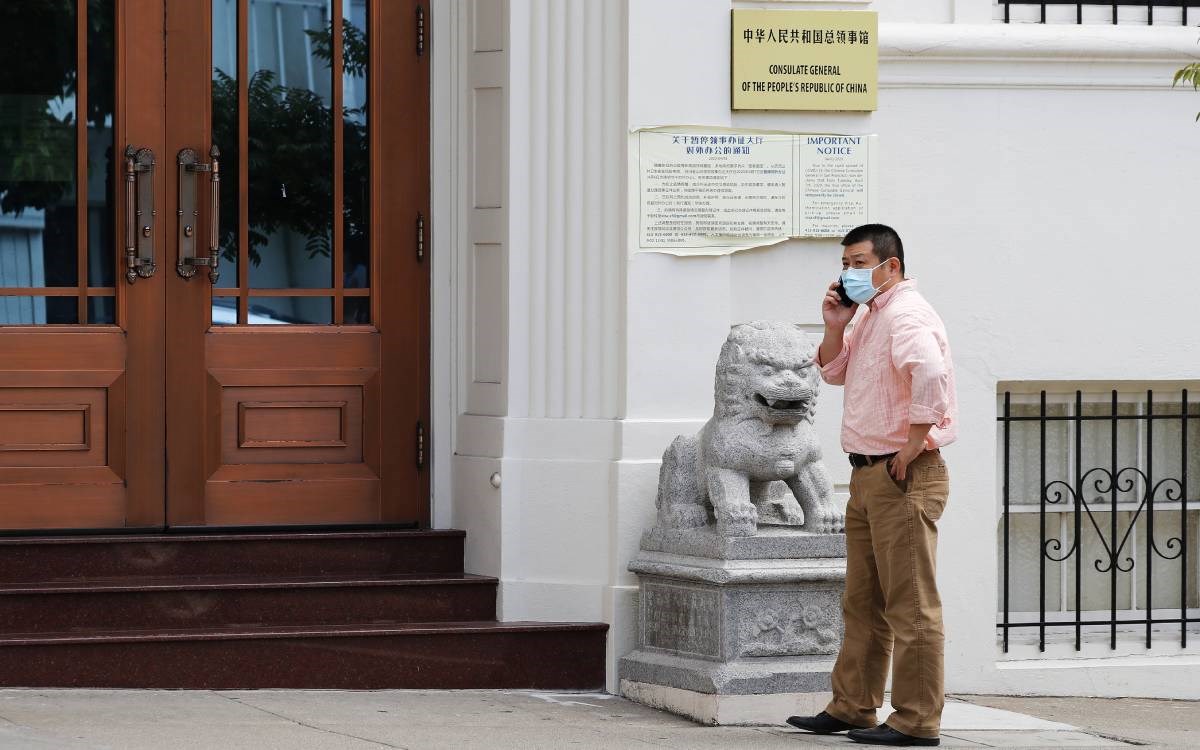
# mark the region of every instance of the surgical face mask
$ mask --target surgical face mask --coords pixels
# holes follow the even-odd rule
[[[878,288],[874,287],[872,280],[873,271],[886,263],[886,260],[873,268],[849,268],[842,271],[841,280],[847,295],[850,299],[859,304],[866,304],[888,283],[886,282]]]

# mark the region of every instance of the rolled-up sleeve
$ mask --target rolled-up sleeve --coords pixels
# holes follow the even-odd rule
[[[930,424],[940,427],[945,426],[948,422],[952,399],[950,374],[942,344],[933,327],[916,315],[904,315],[894,321],[891,337],[891,357],[893,366],[910,380],[912,400],[909,409],[909,424]]]
[[[853,338],[854,327],[852,325],[844,336],[842,350],[829,362],[823,364],[820,360],[819,347],[815,358],[815,361],[819,368],[822,379],[830,385],[844,385]]]

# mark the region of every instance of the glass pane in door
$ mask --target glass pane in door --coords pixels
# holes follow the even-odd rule
[[[370,287],[370,181],[369,122],[367,114],[369,55],[366,0],[343,0],[342,50],[343,54],[342,101],[343,205],[343,286],[347,289],[365,289]],[[347,296],[344,300],[344,324],[370,324],[370,296]]]
[[[238,282],[239,163],[239,113],[237,49],[238,37],[237,28],[238,0],[212,0],[212,86],[211,121],[212,141],[220,150],[221,169],[223,177],[221,184],[221,206],[219,246],[221,275],[216,286],[220,288],[236,287]]]
[[[237,288],[239,281],[240,166],[238,51],[238,0],[212,0],[211,47],[212,62],[211,113],[211,139],[220,150],[222,176],[218,246],[220,262],[220,277],[215,286],[222,289]],[[238,296],[214,296],[212,300],[211,321],[213,325],[235,325],[238,321]]]
[[[223,150],[221,218],[222,275],[213,297],[212,324],[367,324],[371,322],[371,166],[368,102],[369,67],[368,2],[358,0],[212,0],[213,53],[212,118],[213,140]]]
[[[87,67],[86,127],[87,131],[87,214],[87,284],[91,287],[111,288],[115,286],[116,242],[116,188],[121,164],[114,139],[115,83],[115,57],[114,52],[115,0],[88,0],[86,41]],[[88,322],[94,324],[115,324],[115,296],[108,295],[88,297]]]
[[[259,289],[328,288],[332,286],[333,225],[331,61],[329,55],[331,26],[327,3],[300,0],[263,2],[250,0],[248,17],[249,187],[249,233],[250,287]]]
[[[0,324],[85,323],[113,323],[114,304],[99,301],[114,296],[115,256],[114,196],[116,167],[113,138],[114,56],[114,0],[57,0],[53,2],[7,2],[0,4],[0,159],[0,297],[13,297],[0,306]]]
[[[6,3],[0,6],[0,21],[7,37],[0,46],[0,287],[45,287],[74,286],[78,283],[75,198],[75,91],[77,83],[76,20],[72,3]],[[75,297],[30,298],[23,297],[4,307],[0,322],[8,324],[60,322],[75,306]]]
[[[331,298],[326,296],[255,296],[250,298],[249,323],[270,325],[281,324],[321,324],[326,325],[332,323],[332,313]]]

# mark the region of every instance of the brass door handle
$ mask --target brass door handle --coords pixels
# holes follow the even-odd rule
[[[139,278],[149,278],[156,272],[154,244],[154,231],[155,219],[153,173],[155,162],[152,150],[148,148],[135,149],[132,145],[127,145],[125,152],[125,207],[126,211],[125,232],[125,248],[126,276],[128,283],[132,284]]]
[[[176,268],[178,274],[187,280],[194,276],[198,266],[207,266],[210,283],[216,284],[219,278],[219,221],[220,205],[219,182],[219,148],[214,144],[210,150],[211,163],[198,163],[196,151],[189,148],[182,149],[177,155],[178,175],[178,234],[179,256]],[[211,192],[208,249],[208,257],[195,255],[196,224],[199,213],[196,203],[195,175],[199,172],[208,172]]]

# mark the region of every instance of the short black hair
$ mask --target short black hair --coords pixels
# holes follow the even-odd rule
[[[842,246],[848,246],[867,241],[872,243],[874,253],[879,261],[883,262],[893,257],[899,260],[902,276],[905,272],[905,264],[903,244],[897,232],[889,226],[881,224],[865,224],[852,229],[841,241]]]

